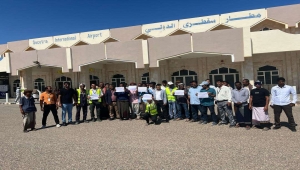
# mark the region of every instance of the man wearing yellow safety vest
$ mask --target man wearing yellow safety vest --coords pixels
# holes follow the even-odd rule
[[[157,108],[155,102],[154,103],[152,99],[148,100],[147,101],[145,112],[145,117],[144,117],[147,123],[145,124],[147,125],[151,124],[149,122],[150,117],[152,121],[152,122],[156,124],[154,125],[158,125],[159,124],[158,119],[158,115]]]
[[[169,109],[169,113],[170,119],[179,120],[180,120],[178,113],[177,115],[176,104],[176,99],[175,94],[174,96],[176,89],[177,91],[177,87],[174,87],[174,83],[170,81],[168,83],[169,86],[165,89],[167,96]]]
[[[76,123],[74,124],[78,125],[80,122],[80,112],[82,108],[83,111],[83,122],[86,123],[90,123],[86,120],[87,116],[87,111],[88,101],[86,92],[85,88],[85,84],[80,84],[80,88],[75,91],[77,91],[77,95],[78,101],[76,108]]]
[[[96,107],[97,117],[97,121],[100,122],[101,122],[100,115],[101,99],[101,98],[103,95],[102,91],[100,91],[102,90],[98,88],[97,89],[95,84],[92,84],[88,94],[89,103],[90,105],[91,121],[95,122],[96,120],[94,112],[94,111]]]

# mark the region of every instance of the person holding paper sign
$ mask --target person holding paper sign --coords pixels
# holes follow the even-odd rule
[[[124,83],[120,83],[120,87],[123,87],[124,88],[124,92],[115,92],[115,94],[114,94],[117,98],[118,107],[120,116],[120,119],[121,121],[125,119],[129,119],[130,114],[129,109],[129,100],[130,92],[129,90],[125,88]]]
[[[188,104],[188,94],[185,88],[184,89],[184,85],[183,83],[179,83],[178,86],[179,86],[178,90],[182,90],[183,91],[183,95],[176,95],[177,109],[178,114],[180,119],[182,119],[182,117],[185,117],[186,121],[190,121],[189,120],[190,115],[189,117]]]
[[[234,119],[231,104],[232,96],[230,88],[224,85],[222,80],[218,80],[217,83],[218,87],[217,90],[216,101],[220,115],[222,122],[218,125],[223,125],[227,124],[226,117],[226,112],[227,114],[229,119],[230,125],[229,127],[231,128],[236,126],[236,123]]]
[[[166,122],[169,122],[169,117],[167,109],[167,96],[165,91],[161,89],[161,84],[157,84],[156,86],[156,90],[153,91],[153,98],[156,103],[158,115],[162,118],[166,120]]]
[[[139,113],[139,100],[137,88],[136,83],[130,83],[129,89],[130,91],[130,103],[132,112],[130,113],[132,113],[131,118],[133,119],[137,117]]]
[[[201,116],[202,114],[202,124],[207,124],[208,120],[207,115],[207,111],[209,108],[213,122],[212,124],[213,126],[218,124],[218,118],[215,112],[214,107],[214,98],[216,95],[216,91],[212,88],[210,88],[209,83],[207,81],[203,81],[200,85],[202,86],[202,88],[200,92],[203,92],[208,94],[208,98],[200,98],[200,100],[202,111]]]
[[[198,111],[202,112],[201,111],[200,100],[198,97],[198,93],[200,93],[201,87],[197,85],[197,80],[196,82],[195,80],[191,82],[191,88],[189,90],[188,96],[190,101],[192,113],[192,120],[189,122],[197,122],[198,118]]]
[[[94,112],[94,111],[96,107],[97,117],[97,121],[100,122],[101,122],[100,116],[101,117],[100,113],[101,105],[101,100],[102,102],[101,98],[103,95],[103,94],[100,88],[96,89],[96,85],[92,83],[91,88],[89,91],[88,100],[89,98],[90,109],[91,117],[91,121],[94,121],[95,123],[96,120]]]
[[[169,109],[169,113],[170,119],[173,119],[174,117],[174,120],[180,120],[179,116],[177,112],[176,105],[176,100],[175,95],[174,95],[176,90],[177,90],[176,86],[175,88],[173,82],[169,81],[171,82],[168,82],[168,86],[169,85],[166,89],[167,98],[168,98]]]

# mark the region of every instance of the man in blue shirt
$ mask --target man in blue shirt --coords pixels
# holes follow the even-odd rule
[[[208,94],[208,98],[200,98],[200,100],[202,111],[202,124],[207,124],[208,119],[207,118],[207,109],[211,110],[210,111],[213,122],[212,124],[213,126],[218,124],[218,119],[216,114],[214,110],[214,98],[216,95],[216,91],[212,88],[209,87],[209,83],[207,81],[203,81],[200,85],[202,86],[202,88],[200,92],[207,92]]]
[[[198,93],[200,93],[201,87],[197,85],[197,80],[196,82],[195,80],[191,82],[191,86],[188,93],[188,97],[190,101],[192,112],[192,118],[190,122],[197,122],[198,116],[198,110],[201,111],[200,101],[198,97]]]

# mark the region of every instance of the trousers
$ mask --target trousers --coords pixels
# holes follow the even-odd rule
[[[44,109],[43,113],[42,124],[43,126],[47,126],[46,125],[47,118],[50,112],[51,111],[53,115],[55,123],[58,124],[59,124],[59,120],[56,106],[55,104],[50,104],[52,105],[44,105]]]
[[[217,104],[219,112],[222,122],[223,123],[227,124],[225,123],[227,123],[226,118],[226,112],[230,123],[230,125],[235,125],[236,123],[233,116],[232,107],[227,105],[228,103],[228,101],[220,101],[222,102],[217,102]]]
[[[296,126],[292,112],[292,106],[288,105],[282,106],[277,105],[273,105],[275,117],[275,125],[277,126],[281,126],[280,123],[280,116],[282,112],[282,110],[284,111],[288,119],[288,122],[291,127],[295,127]]]
[[[80,118],[80,114],[82,108],[83,111],[83,120],[86,120],[87,116],[87,105],[82,105],[84,106],[79,105],[77,106],[76,107],[76,121],[79,122]]]

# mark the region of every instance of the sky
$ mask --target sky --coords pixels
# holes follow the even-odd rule
[[[300,0],[211,0],[0,0],[0,5],[1,9],[0,16],[0,44],[6,44],[7,42],[59,35],[75,33],[98,30],[115,28],[139,25],[158,22],[197,17],[255,9],[273,7],[300,3]]]

